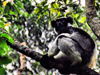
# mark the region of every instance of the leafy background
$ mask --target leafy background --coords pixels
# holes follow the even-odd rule
[[[12,49],[8,46],[7,45],[5,40],[7,40],[13,43],[13,40],[11,39],[17,40],[20,42],[26,42],[27,46],[40,53],[45,54],[46,54],[52,42],[55,38],[57,36],[51,26],[51,20],[56,19],[62,17],[66,17],[70,16],[73,17],[74,21],[73,27],[74,26],[83,29],[90,34],[90,35],[98,45],[98,50],[100,50],[100,44],[97,38],[93,33],[88,25],[86,21],[86,18],[85,11],[86,13],[85,6],[82,5],[80,0],[79,1],[77,0],[52,0],[54,1],[46,0],[7,0],[0,0],[0,29],[2,28],[6,30],[6,33],[2,33],[1,31],[3,30],[0,30],[0,75],[6,75],[6,74],[10,75],[15,74],[20,65],[20,58],[19,58],[21,53],[18,52]],[[58,71],[54,69],[50,70],[47,70],[42,67],[39,62],[37,62],[28,57],[26,57],[26,64],[25,68],[22,72],[22,75],[54,75],[58,74],[60,75]],[[100,2],[99,0],[95,0],[95,4],[97,13],[100,18]],[[100,58],[99,60],[100,55],[99,54],[96,68],[95,68],[97,72],[100,72]]]

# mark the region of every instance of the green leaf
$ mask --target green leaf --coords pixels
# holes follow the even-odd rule
[[[44,8],[44,10],[47,10],[48,9],[48,5],[47,4]]]
[[[46,1],[42,1],[41,4],[43,7],[47,2]]]
[[[67,4],[67,0],[63,0],[65,4]]]
[[[51,8],[54,8],[53,4],[56,2],[52,2],[51,4]]]
[[[17,4],[20,8],[24,8],[21,2],[18,2]]]
[[[82,13],[84,11],[79,8],[77,12],[78,13]]]
[[[11,16],[6,13],[7,14],[2,15],[7,18],[11,18]]]
[[[11,3],[7,3],[6,7],[5,5],[4,13],[9,13],[9,12],[11,8]]]
[[[78,14],[74,14],[74,18],[78,18],[79,16],[79,12]]]
[[[9,58],[7,57],[9,56],[3,56],[5,57],[0,56],[0,65],[11,63],[12,60]],[[0,70],[0,72],[1,72],[1,71]]]
[[[2,6],[1,8],[0,6],[0,12],[4,11],[3,10]]]
[[[16,14],[14,12],[10,10],[9,14],[14,15]]]
[[[20,9],[16,7],[14,3],[12,7],[14,9],[14,13],[17,15],[19,13],[18,9]]]
[[[5,68],[0,67],[0,75],[6,75],[6,73]]]
[[[4,17],[2,17],[1,20],[3,23],[7,21],[8,20]]]
[[[3,56],[5,55],[4,45],[3,47],[4,44],[1,45],[0,43],[0,55]],[[0,40],[0,42],[1,42],[1,41]]]
[[[22,0],[25,2],[27,2],[27,0]]]
[[[86,17],[82,17],[81,22],[82,23],[84,23],[86,19]]]
[[[9,42],[14,43],[13,39],[7,34],[6,33],[2,33],[1,32],[0,37],[6,38]]]
[[[37,8],[33,11],[37,14],[39,12],[40,8]]]
[[[28,17],[28,13],[26,11],[24,14],[25,17]]]
[[[59,5],[56,3],[55,3],[52,5],[56,8],[59,8]]]
[[[7,4],[4,10],[4,13],[9,13],[10,8]]]
[[[0,27],[4,28],[4,23],[2,22],[0,22]]]
[[[61,14],[60,10],[57,14],[57,16],[60,16]]]
[[[17,15],[20,11],[18,5],[15,4],[13,5],[14,11]]]
[[[70,3],[74,0],[69,0],[69,4]]]
[[[7,52],[8,48],[6,41],[2,38],[0,38],[0,55],[2,55],[3,56],[6,50]]]

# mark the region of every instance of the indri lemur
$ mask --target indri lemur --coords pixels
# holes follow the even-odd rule
[[[80,64],[80,65],[89,67],[90,68],[94,68],[92,67],[96,64],[95,63],[97,57],[96,53],[97,51],[95,42],[93,40],[88,33],[83,30],[79,28],[74,27],[70,26],[73,24],[73,19],[70,17],[66,17],[68,18],[62,18],[55,20],[52,21],[51,24],[54,29],[55,29],[58,34],[58,35],[54,41],[48,52],[48,56],[50,57],[54,57],[57,60],[68,66],[69,69],[71,67],[74,66],[78,67],[76,65]]]

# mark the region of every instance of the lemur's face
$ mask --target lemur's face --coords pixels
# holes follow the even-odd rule
[[[55,31],[61,30],[59,29],[63,28],[67,26],[67,22],[66,18],[59,18],[61,19],[54,20],[50,23],[53,25],[51,26],[57,30]]]
[[[54,29],[55,27],[56,32],[57,32],[61,29],[67,27],[68,27],[68,26],[73,24],[73,18],[69,17],[65,18],[62,18],[51,21],[51,24]]]

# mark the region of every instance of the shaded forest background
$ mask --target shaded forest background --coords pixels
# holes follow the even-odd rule
[[[89,33],[92,38],[93,38],[97,45],[98,50],[100,50],[100,44],[98,38],[96,37],[87,23],[86,18],[86,11],[85,6],[82,5],[81,0],[75,0],[77,1],[69,0],[59,0],[51,1],[51,2],[47,0],[40,1],[34,0],[17,0],[5,1],[0,0],[0,75],[6,75],[6,74],[10,75],[18,73],[18,71],[22,64],[25,66],[21,69],[23,69],[21,72],[22,75],[56,75],[56,74],[60,75],[60,73],[56,70],[55,69],[49,70],[44,69],[40,64],[40,63],[28,57],[23,55],[19,52],[14,50],[8,46],[5,40],[7,40],[10,42],[18,41],[22,43],[23,45],[27,46],[32,49],[42,54],[46,54],[50,46],[57,35],[54,32],[54,31],[51,26],[51,20],[56,19],[62,17],[69,17],[67,16],[73,17],[74,22],[73,26],[78,27],[84,30]],[[100,19],[100,2],[99,0],[95,0],[96,13]],[[99,55],[95,70],[98,72],[100,72],[100,55]],[[1,28],[5,29],[6,33],[2,33],[1,30],[2,32]]]

